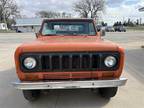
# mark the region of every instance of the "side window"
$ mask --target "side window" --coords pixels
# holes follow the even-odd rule
[[[47,23],[45,23],[42,31],[42,34],[46,35],[47,34],[56,34],[56,31],[51,28]]]

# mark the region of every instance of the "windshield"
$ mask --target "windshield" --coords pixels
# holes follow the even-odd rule
[[[55,21],[51,21],[49,22],[45,22],[43,26],[42,33],[42,35],[48,36],[46,35],[96,35],[96,30],[95,32],[94,24],[91,22],[76,22],[64,21],[66,22],[57,21],[53,22]]]

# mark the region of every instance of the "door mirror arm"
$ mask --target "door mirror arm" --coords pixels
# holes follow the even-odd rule
[[[38,38],[40,35],[40,33],[35,33],[36,38]]]

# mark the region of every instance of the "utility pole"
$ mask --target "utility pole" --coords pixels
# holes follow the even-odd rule
[[[139,12],[144,12],[144,7],[140,8],[139,7]],[[140,26],[142,22],[142,18],[140,18]]]

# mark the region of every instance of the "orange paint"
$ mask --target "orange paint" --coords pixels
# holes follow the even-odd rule
[[[38,38],[34,41],[33,42],[24,44],[18,47],[15,53],[15,57],[16,71],[19,79],[23,81],[31,80],[35,80],[60,79],[88,79],[92,78],[95,79],[114,78],[118,78],[121,76],[124,64],[124,49],[118,46],[118,45],[108,41],[103,41],[105,40],[101,39],[100,33],[96,33],[98,34],[95,36],[44,36],[39,33]],[[35,52],[86,52],[91,51],[97,52],[95,51],[116,51],[120,53],[120,64],[119,68],[115,71],[99,71],[77,72],[35,72],[25,73],[21,71],[20,66],[19,58],[22,53],[30,52],[34,53]]]

